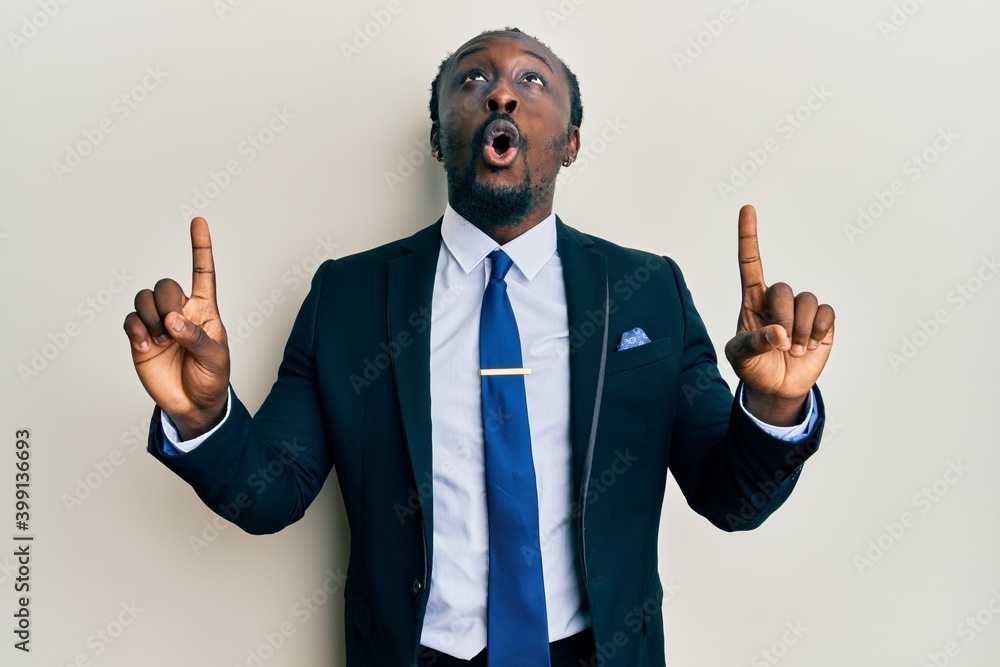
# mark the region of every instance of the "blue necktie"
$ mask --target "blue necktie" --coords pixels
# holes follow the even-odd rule
[[[548,667],[550,663],[539,533],[537,493],[530,438],[524,379],[518,330],[504,280],[513,262],[498,248],[489,255],[493,269],[483,297],[480,326],[480,354],[489,534],[489,565],[487,611],[487,661],[489,667]],[[491,371],[513,370],[511,374],[489,375]]]

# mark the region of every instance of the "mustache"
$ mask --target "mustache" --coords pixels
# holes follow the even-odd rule
[[[512,124],[518,133],[518,143],[526,147],[528,143],[520,127],[509,113],[501,112],[492,112],[484,121],[477,130],[474,136],[474,141],[473,146],[482,146],[484,143],[486,131],[490,124],[498,120],[503,120]]]

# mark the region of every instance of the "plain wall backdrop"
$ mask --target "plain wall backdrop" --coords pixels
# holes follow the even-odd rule
[[[740,308],[735,224],[741,203],[756,205],[765,278],[811,291],[838,311],[835,348],[820,382],[829,409],[826,436],[787,504],[756,532],[726,535],[689,510],[672,482],[666,497],[660,540],[668,664],[679,666],[996,665],[1000,650],[1000,502],[996,419],[1000,290],[997,205],[1000,99],[999,5],[985,1],[891,0],[806,3],[789,0],[717,0],[707,3],[614,3],[604,0],[481,3],[212,0],[173,2],[14,0],[0,8],[0,310],[3,314],[0,418],[0,664],[18,665],[307,667],[344,664],[342,577],[347,568],[347,525],[334,476],[303,520],[274,536],[252,537],[214,517],[189,488],[143,450],[152,404],[135,377],[122,324],[136,292],[168,276],[190,289],[189,219],[204,214],[213,232],[221,314],[232,339],[233,385],[253,410],[272,384],[289,329],[319,260],[351,254],[405,236],[435,221],[445,206],[444,172],[427,151],[429,84],[442,58],[483,29],[515,25],[547,42],[579,75],[585,109],[582,159],[562,174],[555,209],[569,225],[616,242],[669,255],[681,265],[731,381],[734,377],[722,354]],[[31,654],[14,650],[15,429],[31,429]]]

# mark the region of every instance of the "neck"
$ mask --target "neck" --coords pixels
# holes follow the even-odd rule
[[[514,226],[507,226],[499,228],[484,228],[477,224],[476,225],[479,229],[492,238],[497,244],[502,246],[523,234],[539,224],[547,216],[543,216],[537,219],[527,220]]]
[[[547,197],[546,201],[539,202],[521,219],[509,225],[499,226],[484,226],[480,222],[469,217],[459,208],[455,208],[454,204],[451,205],[460,215],[487,235],[499,245],[503,245],[520,236],[539,224],[552,214],[552,199]]]

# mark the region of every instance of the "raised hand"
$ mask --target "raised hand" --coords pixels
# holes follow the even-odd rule
[[[809,292],[794,293],[789,285],[779,282],[769,287],[765,285],[757,238],[756,212],[752,206],[746,205],[740,209],[738,251],[742,289],[742,300],[736,335],[726,344],[725,353],[735,372],[746,385],[746,404],[748,409],[762,421],[775,425],[790,424],[800,420],[798,414],[809,391],[824,367],[832,349],[835,314],[832,306],[818,303],[816,296]]]
[[[202,217],[195,217],[190,228],[193,259],[193,275],[191,295],[187,298],[178,283],[171,279],[160,279],[153,288],[140,291],[135,298],[135,310],[125,317],[124,328],[131,344],[132,360],[141,383],[159,407],[171,417],[183,439],[189,439],[208,431],[223,418],[226,406],[230,373],[230,359],[227,336],[217,308],[214,261],[208,224]]]

